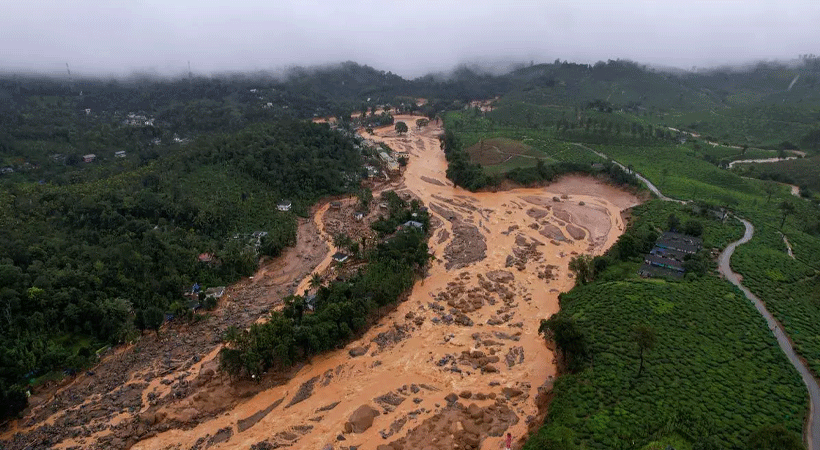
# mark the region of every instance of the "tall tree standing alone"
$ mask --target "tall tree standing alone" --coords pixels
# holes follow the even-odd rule
[[[783,201],[778,207],[782,213],[782,217],[780,227],[782,229],[785,223],[787,216],[794,212],[795,208],[791,203],[787,201]]]
[[[644,362],[644,351],[650,351],[654,346],[656,338],[655,331],[650,327],[645,325],[641,325],[634,328],[634,339],[637,344],[639,349],[640,363],[639,370],[637,376],[638,378],[642,373]]]
[[[407,132],[408,128],[405,122],[401,121],[399,121],[395,123],[395,128],[396,132],[400,135]]]
[[[773,194],[776,193],[777,189],[775,182],[770,181],[766,181],[764,184],[764,192],[766,192],[767,196],[767,201],[766,203],[768,204]]]

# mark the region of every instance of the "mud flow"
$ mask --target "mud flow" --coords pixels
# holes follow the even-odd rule
[[[130,408],[122,408],[98,429],[59,442],[58,448],[126,447],[137,449],[271,448],[390,450],[411,449],[500,448],[508,431],[518,440],[540,422],[556,370],[554,356],[537,332],[540,320],[558,311],[558,293],[571,289],[574,281],[566,265],[576,253],[600,254],[613,244],[625,227],[620,212],[640,202],[635,196],[586,177],[565,177],[545,188],[473,193],[454,187],[445,175],[446,164],[437,136],[443,131],[434,123],[398,137],[392,127],[377,129],[369,139],[386,143],[395,151],[409,153],[409,163],[401,179],[382,187],[422,201],[431,213],[433,229],[429,244],[435,258],[424,278],[418,281],[407,299],[358,340],[343,349],[316,358],[284,379],[254,388],[231,382],[215,371],[218,345],[194,364],[135,380],[138,399]],[[331,208],[327,203],[316,209],[313,245],[300,249],[305,254],[315,249],[311,268],[287,282],[301,293],[309,287],[309,273],[334,271],[332,234],[349,225],[355,199],[345,200]],[[293,262],[270,268],[245,283],[262,288],[272,276],[283,276]],[[162,403],[150,400],[167,396],[182,379],[190,391],[177,400]],[[357,229],[345,231],[358,237],[368,234],[367,219]],[[135,443],[123,430],[143,434]],[[412,125],[417,117],[396,117]],[[285,258],[301,258],[294,250]],[[59,420],[59,411],[49,420]]]

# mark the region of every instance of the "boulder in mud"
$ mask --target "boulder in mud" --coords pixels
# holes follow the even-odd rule
[[[495,366],[491,364],[488,364],[482,367],[482,372],[487,373],[496,373],[499,371],[498,370]]]
[[[369,348],[370,347],[358,346],[349,350],[349,354],[351,357],[355,357],[362,356],[366,354]]]
[[[509,398],[517,397],[523,394],[523,391],[519,389],[510,387],[505,387],[503,388],[502,389],[502,394]]]
[[[371,427],[373,423],[373,419],[380,414],[377,410],[368,405],[362,405],[351,414],[348,421],[345,425],[345,431],[349,433],[362,433]]]

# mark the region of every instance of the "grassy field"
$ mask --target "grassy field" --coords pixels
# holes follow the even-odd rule
[[[482,164],[487,173],[494,174],[507,172],[516,168],[534,167],[540,158],[546,163],[565,162],[595,163],[602,162],[601,158],[572,144],[556,139],[552,130],[546,129],[526,129],[499,125],[494,121],[468,111],[466,112],[451,112],[447,114],[446,122],[449,129],[454,129],[464,144],[472,161]]]
[[[611,265],[593,283],[577,287],[561,297],[561,315],[575,321],[585,336],[593,356],[589,367],[579,373],[561,376],[557,381],[547,423],[526,445],[526,449],[574,447],[548,447],[550,441],[569,440],[580,449],[610,449],[667,448],[663,444],[673,444],[677,448],[744,448],[749,434],[762,425],[783,421],[793,431],[800,432],[807,404],[806,393],[798,376],[779,349],[765,322],[742,293],[710,271],[707,275],[678,282],[641,279],[634,275],[640,262],[630,261]],[[653,201],[635,209],[633,229],[660,227],[671,212],[684,221],[696,218],[705,224],[705,247],[721,246],[741,235],[738,222],[723,223],[691,215],[689,207]],[[631,333],[636,325],[649,326],[656,334],[656,345],[646,354],[643,374],[638,378],[639,354]]]
[[[547,159],[546,155],[519,141],[507,138],[491,138],[489,139],[482,139],[477,143],[467,148],[466,150],[470,157],[471,161],[481,164],[488,173],[499,173],[504,172],[516,167],[528,167],[535,166],[538,160]]]

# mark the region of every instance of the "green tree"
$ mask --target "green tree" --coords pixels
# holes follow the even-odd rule
[[[794,205],[787,201],[783,201],[778,207],[781,211],[782,216],[781,219],[780,228],[782,229],[785,223],[787,216],[793,213],[795,209]]]
[[[588,357],[589,351],[585,335],[579,328],[574,320],[559,314],[555,314],[547,320],[542,320],[540,324],[538,332],[547,340],[552,340],[561,352],[561,357],[567,369],[573,372],[580,370]]]
[[[637,345],[639,350],[640,364],[637,377],[640,377],[644,364],[644,352],[649,351],[654,347],[656,339],[655,331],[651,327],[644,325],[640,325],[635,327],[633,334],[633,338]]]
[[[395,123],[395,128],[396,132],[400,135],[406,133],[408,130],[406,123],[402,121],[399,121]]]
[[[801,450],[805,449],[800,436],[796,433],[790,431],[781,423],[776,425],[769,425],[761,427],[751,434],[747,442],[747,450]]]
[[[696,220],[688,220],[683,227],[683,231],[685,234],[698,237],[702,235],[703,231],[703,227],[702,223]]]
[[[775,182],[771,181],[766,181],[763,187],[764,191],[767,195],[767,204],[768,204],[772,196],[777,190],[777,186]]]
[[[369,211],[371,202],[373,198],[372,192],[368,187],[364,187],[358,192],[357,196],[359,201],[359,208],[365,211]]]
[[[160,328],[164,321],[164,314],[163,310],[155,306],[151,306],[143,311],[143,318],[146,328],[151,329],[155,331],[158,339],[160,335]]]
[[[315,272],[311,275],[311,277],[309,283],[309,287],[312,289],[318,289],[322,284],[322,279],[319,273]]]
[[[672,214],[671,213],[667,220],[667,227],[669,231],[677,231],[680,227],[680,221],[676,215]]]
[[[575,275],[576,279],[579,284],[585,284],[594,280],[594,267],[591,256],[582,254],[583,255],[578,255],[572,258],[569,263],[569,268]]]

